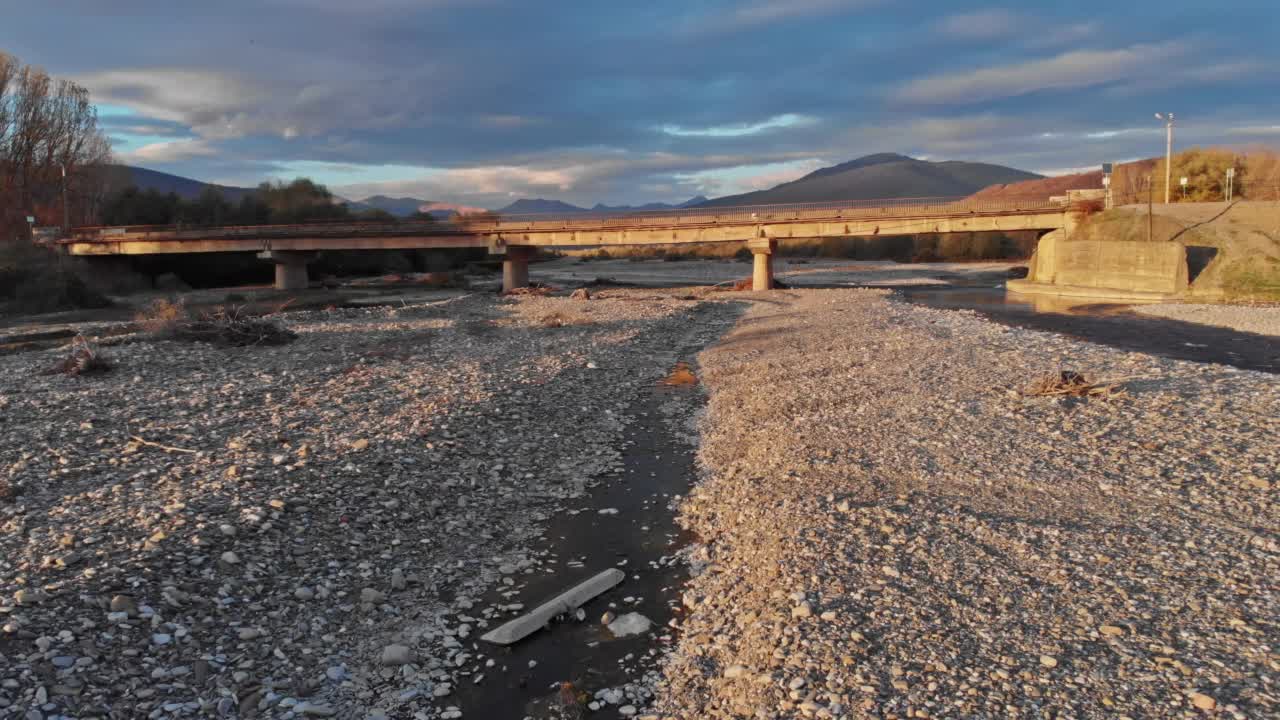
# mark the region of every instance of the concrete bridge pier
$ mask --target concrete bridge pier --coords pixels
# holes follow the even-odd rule
[[[508,292],[517,288],[527,287],[529,283],[529,274],[528,265],[536,250],[530,246],[507,246],[503,260],[502,292]]]
[[[753,281],[752,290],[757,291],[768,290],[773,288],[773,272],[772,257],[776,249],[776,239],[758,239],[748,241],[747,246],[753,254]]]
[[[275,264],[275,289],[280,290],[306,290],[309,285],[309,277],[306,265],[314,259],[314,253],[293,251],[264,251],[257,254],[258,258]]]

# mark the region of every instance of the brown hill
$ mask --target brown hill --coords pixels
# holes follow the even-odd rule
[[[977,192],[971,197],[985,199],[1009,197],[1031,197],[1064,195],[1069,190],[1096,188],[1102,187],[1102,171],[1091,172],[1043,178],[1007,184],[992,185]]]

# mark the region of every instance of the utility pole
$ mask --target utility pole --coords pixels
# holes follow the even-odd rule
[[[1147,242],[1151,242],[1151,225],[1156,222],[1152,218],[1152,205],[1155,200],[1156,190],[1155,183],[1151,182],[1151,176],[1147,176]],[[1169,188],[1164,189],[1169,191]]]
[[[1165,123],[1166,129],[1166,164],[1165,193],[1164,204],[1170,203],[1171,169],[1171,165],[1174,121],[1174,115],[1171,111],[1167,116],[1161,113],[1155,113],[1155,117]]]
[[[63,222],[62,233],[63,237],[69,237],[69,210],[67,198],[67,174],[65,164],[60,164],[62,183],[62,198]]]

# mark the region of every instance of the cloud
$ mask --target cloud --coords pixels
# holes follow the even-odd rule
[[[120,154],[117,159],[126,164],[137,164],[168,163],[199,157],[210,157],[218,155],[218,151],[208,140],[187,138],[178,140],[159,142],[144,145],[132,151]]]
[[[1280,137],[1280,125],[1257,125],[1230,128],[1226,131],[1228,135],[1254,137],[1269,137],[1273,136]]]
[[[1154,109],[1179,112],[1178,142],[1207,144],[1274,138],[1272,134],[1228,134],[1229,128],[1268,128],[1280,117],[1273,67],[1280,66],[1280,44],[1270,41],[1275,9],[1260,0],[1231,4],[1231,11],[1171,12],[1158,0],[1061,8],[1044,3],[839,0],[648,0],[644,3],[490,0],[226,0],[202,4],[197,14],[176,11],[171,0],[131,0],[109,4],[70,0],[62,3],[30,2],[4,18],[8,50],[61,76],[86,80],[119,153],[177,175],[248,185],[280,172],[317,172],[331,186],[418,181],[422,197],[485,205],[514,193],[611,204],[684,199],[714,184],[731,191],[802,172],[813,159],[834,163],[879,151],[1001,163],[1026,168],[1060,168],[1153,153],[1163,139],[1137,132],[1090,138],[1085,135],[1146,126]],[[41,42],[56,25],[64,43]]]
[[[994,8],[949,16],[938,22],[936,29],[942,35],[964,40],[990,40],[1011,35],[1024,25],[1020,17],[1008,10]]]
[[[727,6],[719,5],[687,19],[683,26],[684,32],[692,34],[712,34],[734,32],[800,19],[819,17],[862,9],[879,4],[882,0],[751,0],[730,2]]]
[[[154,119],[182,123],[192,128],[197,133],[208,138],[233,137],[257,128],[243,127],[248,116],[244,109],[268,99],[267,91],[229,73],[201,69],[149,68],[145,69],[111,70],[79,75],[74,79],[89,89],[95,101],[127,107],[139,115]]]
[[[906,104],[922,105],[937,104],[972,104],[1003,98],[1015,97],[1046,90],[1065,90],[1089,87],[1138,78],[1164,69],[1165,65],[1184,54],[1185,48],[1175,43],[1161,43],[1111,50],[1072,51],[1050,58],[916,79],[903,86],[895,95],[895,99]]]
[[[496,207],[507,204],[512,197],[556,196],[586,206],[616,196],[616,188],[663,187],[669,189],[666,198],[691,196],[714,187],[736,188],[749,186],[748,176],[759,175],[762,183],[778,177],[772,184],[799,176],[788,173],[788,163],[805,168],[800,174],[816,169],[818,161],[812,158],[799,158],[789,154],[735,155],[686,155],[660,152],[643,154],[599,150],[531,159],[525,164],[423,169],[416,177],[384,181],[336,185],[335,190],[344,197],[364,197],[377,194],[414,197]],[[664,199],[648,197],[631,200],[638,202]]]
[[[758,134],[773,130],[808,125],[815,123],[817,119],[792,113],[788,113],[772,117],[764,121],[751,124],[737,124],[698,128],[687,128],[677,125],[664,125],[660,129],[664,134],[681,137],[740,137]]]

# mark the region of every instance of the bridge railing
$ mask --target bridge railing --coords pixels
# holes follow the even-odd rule
[[[502,215],[494,213],[436,221],[361,222],[337,221],[288,225],[197,227],[151,226],[94,227],[74,228],[67,242],[104,242],[155,239],[221,239],[433,235],[445,235],[462,233],[567,230],[595,228],[606,229],[687,226],[815,220],[858,220],[901,217],[946,217],[969,214],[1013,214],[1065,209],[1063,203],[1043,196],[969,197],[931,197],[691,208],[632,212],[593,212]]]

